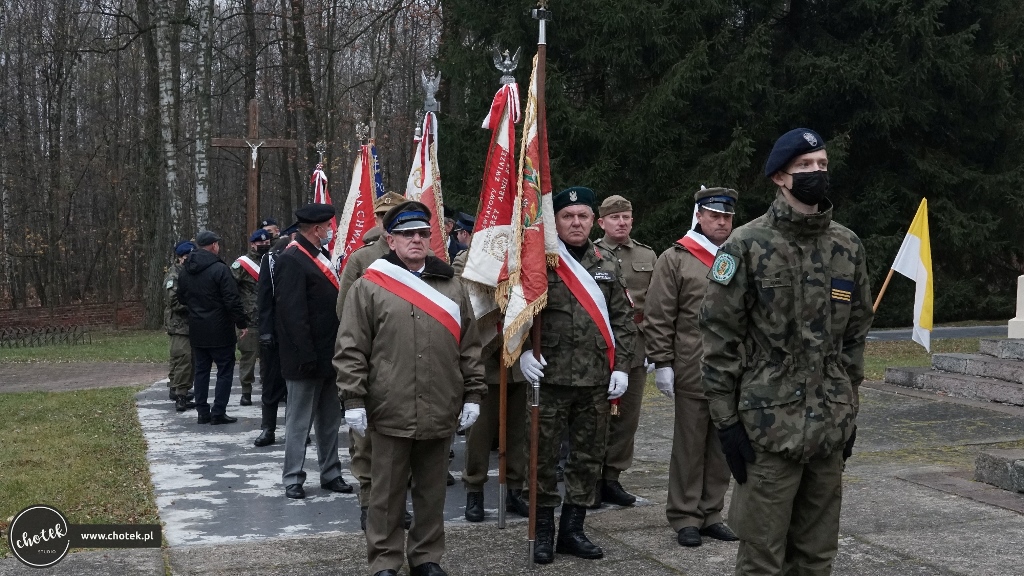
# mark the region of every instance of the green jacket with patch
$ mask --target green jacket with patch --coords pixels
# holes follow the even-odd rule
[[[699,321],[703,342],[702,377],[713,421],[719,429],[741,421],[755,449],[775,453],[802,462],[824,458],[844,446],[854,429],[859,405],[859,386],[863,378],[864,343],[873,318],[871,293],[862,242],[852,231],[832,221],[832,204],[824,199],[817,214],[796,213],[780,193],[766,214],[736,230],[721,248],[708,276],[709,282],[701,308]]]
[[[182,267],[176,263],[171,266],[164,280],[165,296],[164,325],[168,335],[189,335],[188,310],[184,303],[180,302],[177,295],[177,289],[178,277]]]
[[[238,285],[239,294],[249,327],[259,326],[258,317],[257,294],[257,281],[237,260],[231,264],[231,273]],[[252,249],[246,254],[259,268],[262,258],[262,256]]]

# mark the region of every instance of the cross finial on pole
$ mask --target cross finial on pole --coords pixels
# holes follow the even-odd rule
[[[322,165],[324,161],[324,157],[326,150],[326,141],[321,140],[316,143],[316,150],[319,156],[319,163]]]

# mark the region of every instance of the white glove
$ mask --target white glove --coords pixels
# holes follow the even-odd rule
[[[610,378],[610,383],[608,389],[608,399],[613,400],[621,397],[625,393],[628,386],[628,375],[626,372],[618,371],[613,371]]]
[[[535,358],[532,351],[527,351],[522,354],[519,360],[520,369],[528,381],[532,384],[537,383],[544,375],[543,369],[546,365],[546,362],[542,355],[539,360]]]
[[[480,405],[476,403],[470,403],[466,402],[464,406],[459,418],[459,430],[465,430],[472,426],[478,418],[480,414]]]
[[[664,367],[655,369],[655,383],[658,389],[666,396],[670,398],[674,398],[674,371],[672,367]]]
[[[646,371],[647,374],[653,373],[655,369],[655,365],[654,363],[650,363],[646,357],[645,356],[644,363],[644,367]]]
[[[345,421],[351,431],[361,437],[365,436],[365,434],[367,427],[367,417],[365,408],[356,408],[354,409],[347,409],[345,412]]]

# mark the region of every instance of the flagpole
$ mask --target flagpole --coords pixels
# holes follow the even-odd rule
[[[498,529],[504,529],[506,522],[507,480],[507,369],[505,365],[504,354],[499,354],[499,435],[498,439],[499,477],[499,494]]]
[[[528,548],[530,565],[535,567],[535,557],[537,509],[537,477],[539,442],[539,427],[540,385],[538,380],[532,384],[530,441],[530,453],[529,464],[530,468],[529,487],[530,498],[528,528]],[[547,0],[539,0],[537,8],[532,10],[532,17],[538,20],[539,28],[537,55],[537,91],[536,95],[538,147],[541,151],[546,150],[546,120],[545,97],[546,29],[547,21],[551,19],[551,13],[547,8]],[[539,314],[534,317],[530,331],[534,357],[539,360],[541,356],[541,327]],[[548,161],[543,152],[539,155],[541,165],[538,166],[538,174],[543,175],[547,173],[543,164]]]
[[[891,267],[887,276],[877,296],[873,305],[873,313],[878,311],[877,309],[890,281],[893,276],[895,270]]]

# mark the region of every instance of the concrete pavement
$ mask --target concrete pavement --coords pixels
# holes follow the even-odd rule
[[[983,404],[920,394],[902,394],[878,383],[863,387],[857,446],[847,468],[839,552],[833,574],[844,576],[923,575],[1024,576],[1024,515],[1024,494],[1009,494],[999,503],[986,503],[983,486],[967,480],[975,456],[983,447],[1024,447],[1024,410],[1001,406],[996,411]],[[235,468],[238,485],[198,484],[194,470],[181,470],[180,490],[220,492],[215,498],[187,498],[195,536],[175,535],[173,507],[164,502],[166,475],[155,465],[153,473],[168,545],[164,550],[77,552],[50,570],[32,570],[11,559],[0,561],[0,574],[171,574],[366,575],[365,543],[357,525],[345,520],[346,510],[356,507],[345,498],[328,498],[290,506],[277,486],[265,493],[243,492],[245,482],[279,481],[279,464],[270,453],[252,456],[241,440],[207,438],[227,455],[223,468],[236,458],[267,467]],[[649,387],[638,437],[635,466],[621,477],[624,485],[645,499],[642,505],[626,509],[608,508],[587,517],[588,535],[606,550],[605,560],[585,561],[558,555],[554,564],[537,569],[537,574],[564,575],[590,574],[616,576],[653,575],[725,576],[732,573],[736,544],[711,541],[696,550],[679,547],[664,517],[672,412],[671,402]],[[492,513],[483,524],[470,525],[452,516],[465,503],[462,488],[459,484],[448,489],[445,567],[451,575],[509,575],[526,573],[526,522],[513,520],[506,530],[498,530]],[[234,507],[252,508],[228,522],[217,521],[222,497]],[[147,403],[140,397],[140,415],[148,431]],[[285,527],[308,523],[309,528],[281,535]],[[312,473],[306,484],[320,491]],[[198,518],[201,510],[209,510],[209,520]],[[246,540],[239,534],[256,534]],[[243,436],[251,443],[251,431]]]

